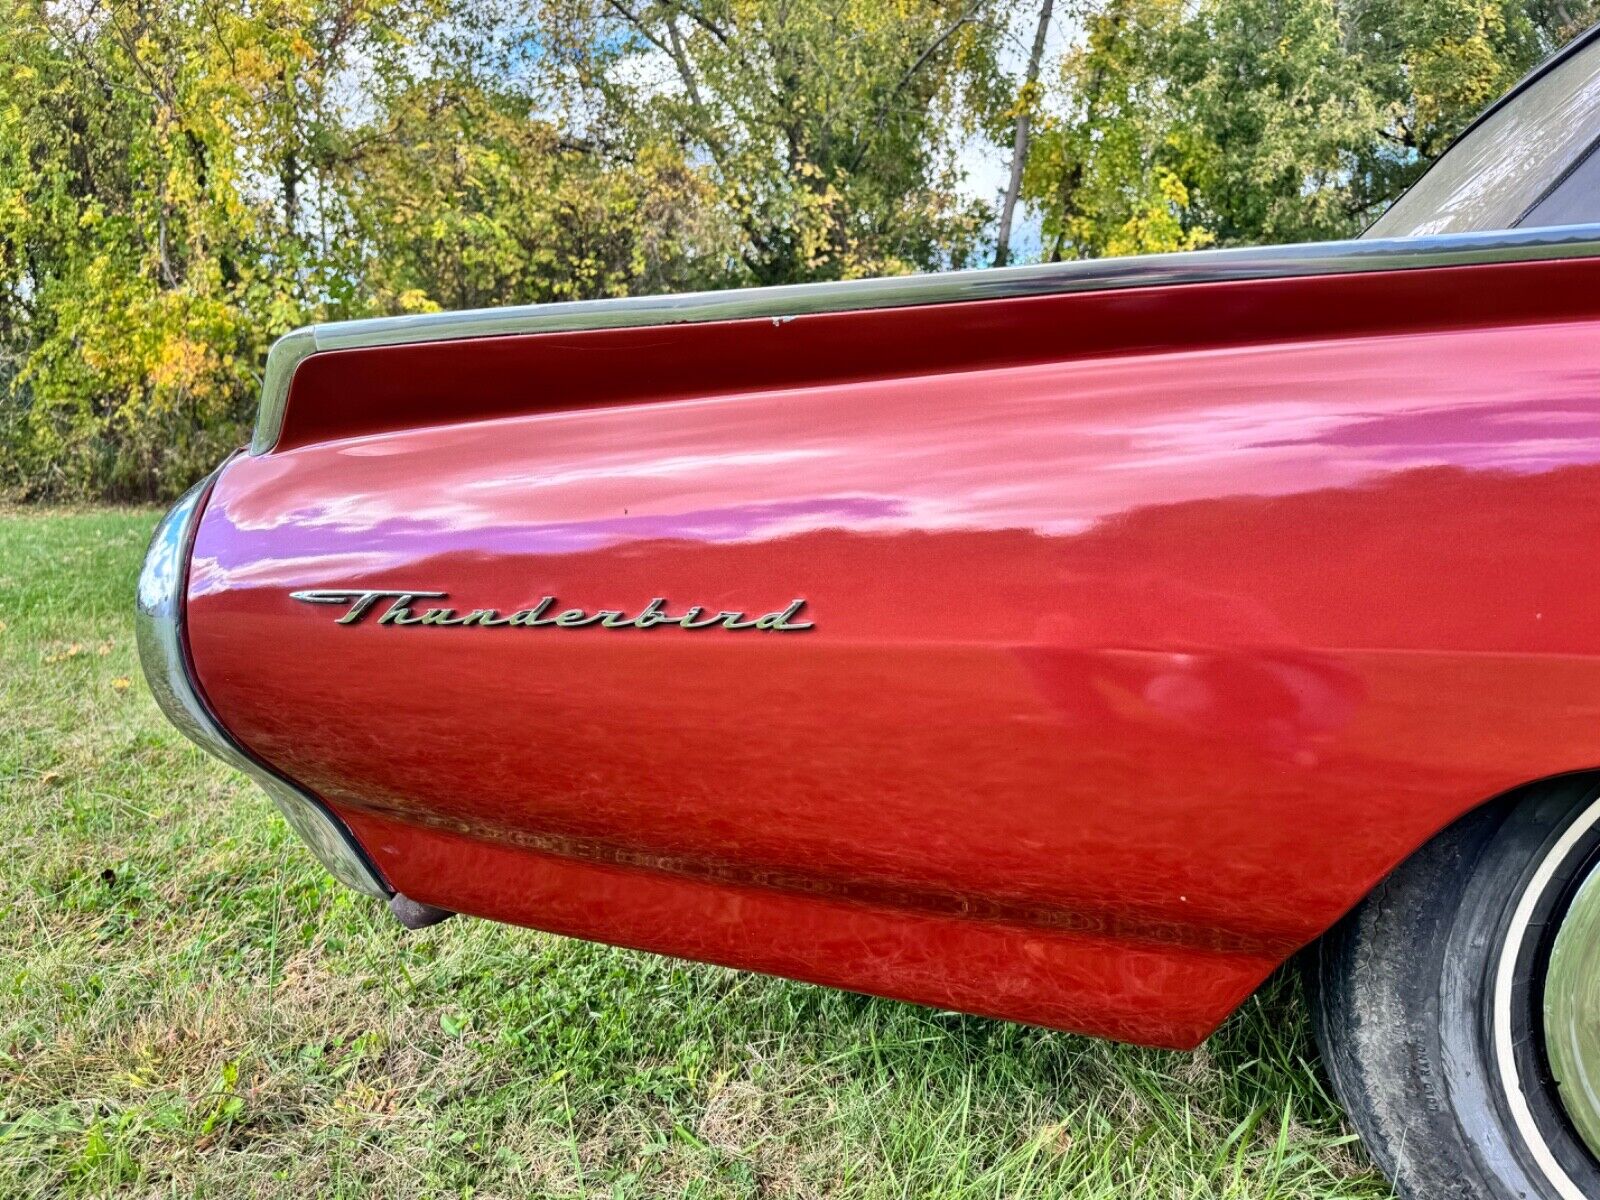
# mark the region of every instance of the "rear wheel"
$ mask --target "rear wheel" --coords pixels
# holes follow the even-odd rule
[[[1600,1195],[1600,793],[1592,780],[1574,778],[1547,784],[1469,815],[1417,852],[1308,955],[1314,1025],[1330,1080],[1374,1158],[1408,1200],[1593,1200]]]

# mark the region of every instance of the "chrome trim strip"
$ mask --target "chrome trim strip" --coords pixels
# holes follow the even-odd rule
[[[270,450],[277,440],[286,410],[290,388],[294,374],[301,362],[317,351],[317,326],[298,328],[278,338],[270,348],[263,377],[262,394],[250,447],[250,454],[259,454]]]
[[[765,288],[558,303],[329,323],[299,328],[275,342],[269,355],[250,453],[268,453],[279,439],[294,371],[312,353],[456,339],[765,318],[776,320],[814,314],[1132,288],[1600,256],[1600,225],[1577,226],[1198,251]]]
[[[138,580],[136,634],[142,670],[159,707],[178,730],[200,747],[251,777],[275,802],[291,826],[337,879],[360,892],[386,899],[392,892],[343,825],[318,801],[255,760],[222,729],[193,684],[184,647],[184,598],[188,562],[199,512],[217,475],[217,471],[188,491],[161,520],[154,533]]]

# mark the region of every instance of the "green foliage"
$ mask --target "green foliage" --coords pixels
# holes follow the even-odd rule
[[[271,336],[337,305],[354,291],[326,249],[333,241],[303,213],[299,188],[309,164],[326,155],[337,112],[329,94],[333,81],[359,59],[381,69],[408,27],[424,27],[434,10],[381,1],[357,7],[301,0],[246,7],[202,0],[160,6],[39,3],[9,0],[0,28],[0,352],[8,367],[0,410],[1,479],[30,493],[158,494],[178,490],[238,441]]]
[[[565,146],[554,127],[530,114],[521,98],[476,91],[454,94],[451,81],[428,79],[393,98],[388,117],[397,136],[365,154],[357,169],[362,203],[353,220],[367,259],[361,266],[372,307],[384,312],[476,307],[498,303],[592,298],[679,287],[693,275],[694,220],[704,207],[708,185],[673,148],[651,146],[623,169],[609,169],[581,150]]]
[[[1398,0],[1380,5],[1318,0],[1104,0],[1082,10],[1083,43],[1065,56],[1027,167],[1024,193],[1042,212],[1047,257],[1064,258],[1181,249],[1199,245],[1321,240],[1356,234],[1425,169],[1471,119],[1555,47],[1600,16],[1600,5],[1522,3],[1517,0]]]
[[[989,215],[986,206],[959,197],[954,162],[956,114],[965,99],[992,85],[1000,6],[983,0],[806,0],[716,0],[694,5],[603,0],[548,0],[547,26],[581,31],[565,48],[576,66],[558,79],[579,97],[602,105],[629,135],[674,142],[707,167],[719,208],[736,231],[734,281],[766,284],[879,275],[968,263]]]
[[[401,312],[935,270],[989,261],[995,212],[963,183],[962,153],[986,144],[1005,162],[1020,111],[1033,121],[1022,192],[1053,259],[1352,234],[1440,153],[1461,126],[1535,61],[1600,14],[1600,0],[1084,0],[1055,9],[1070,48],[1027,85],[1013,63],[1039,15],[1038,0],[290,0],[0,0],[0,491],[17,496],[171,496],[245,438],[269,341],[305,322]]]

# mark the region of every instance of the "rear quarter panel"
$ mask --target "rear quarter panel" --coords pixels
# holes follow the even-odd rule
[[[422,902],[547,929],[1128,1040],[1192,1046],[1292,951],[1324,930],[1411,850],[1460,814],[1516,783],[1596,766],[1600,686],[1596,483],[1600,468],[1600,262],[1577,260],[1312,279],[1242,282],[655,329],[322,353],[299,367],[281,448],[225,468],[198,529],[188,595],[190,650],[201,687],[234,736],[342,814],[395,888]],[[758,613],[806,599],[807,633],[338,626],[338,610],[293,602],[291,590],[334,587],[442,590],[441,605],[514,611],[553,594],[562,606],[637,610],[651,599]]]

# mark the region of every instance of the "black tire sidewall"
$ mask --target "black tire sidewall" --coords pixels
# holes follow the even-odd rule
[[[1448,1104],[1482,1175],[1499,1197],[1559,1200],[1564,1194],[1541,1163],[1534,1142],[1540,1140],[1581,1197],[1600,1197],[1600,1169],[1563,1114],[1543,1049],[1542,980],[1550,942],[1576,882],[1600,850],[1600,820],[1563,851],[1553,873],[1542,883],[1527,925],[1515,920],[1529,888],[1569,829],[1578,821],[1593,820],[1600,798],[1590,780],[1555,783],[1513,807],[1487,844],[1466,880],[1448,935],[1438,987],[1442,1076],[1448,1088]],[[1512,1068],[1508,1073],[1500,1054],[1503,1037],[1497,1032],[1495,1008],[1502,958],[1514,933],[1518,947],[1509,989],[1511,1038],[1505,1047]],[[1514,1097],[1520,1095],[1527,1109],[1519,1118]]]

